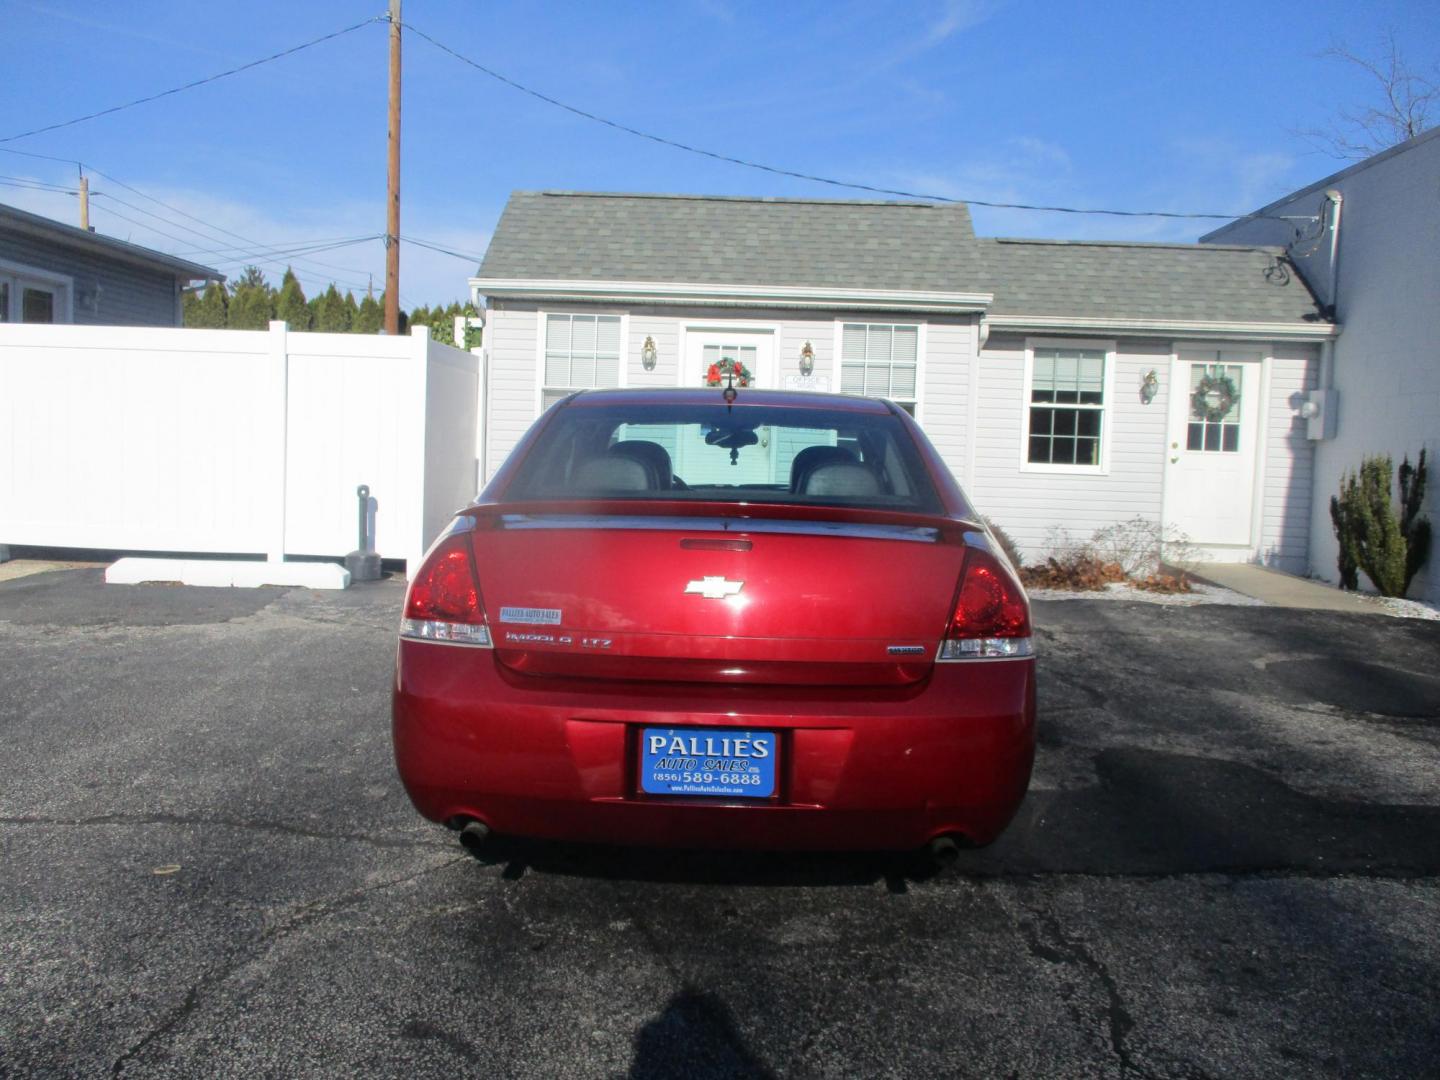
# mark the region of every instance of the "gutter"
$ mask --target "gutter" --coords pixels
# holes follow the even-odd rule
[[[506,279],[470,278],[472,295],[501,299],[558,300],[593,302],[717,306],[745,306],[850,310],[894,310],[964,314],[983,313],[993,301],[992,293],[792,286],[539,279]]]
[[[1103,332],[1129,336],[1170,336],[1207,339],[1256,339],[1313,342],[1331,341],[1341,333],[1341,327],[1336,323],[1251,322],[1096,318],[1091,317],[1001,315],[990,314],[985,320],[989,332],[1035,331],[1057,333],[1070,331],[1087,332]]]

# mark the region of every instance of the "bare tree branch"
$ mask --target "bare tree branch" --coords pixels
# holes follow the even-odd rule
[[[1300,129],[1296,133],[1332,156],[1345,159],[1364,159],[1416,136],[1433,126],[1440,111],[1440,78],[1422,74],[1407,65],[1393,29],[1387,32],[1377,57],[1369,58],[1340,45],[1332,46],[1318,55],[1323,58],[1353,65],[1370,76],[1380,91],[1380,103],[1339,107],[1330,125],[1323,129]]]

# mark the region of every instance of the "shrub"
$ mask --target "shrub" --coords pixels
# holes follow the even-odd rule
[[[1017,571],[1021,568],[1023,561],[1018,548],[1013,539],[1001,526],[988,518],[981,518],[1012,565]]]
[[[1102,591],[1108,584],[1127,580],[1123,568],[1117,563],[1105,562],[1088,552],[1073,551],[1061,557],[1048,556],[1043,563],[1022,568],[1020,574],[1023,584],[1028,587],[1058,589],[1076,591]]]
[[[1382,596],[1403,597],[1414,575],[1427,558],[1431,534],[1429,521],[1419,515],[1426,482],[1426,456],[1423,447],[1416,466],[1412,467],[1406,456],[1398,472],[1401,500],[1398,515],[1393,504],[1390,477],[1394,462],[1387,454],[1364,458],[1358,473],[1343,476],[1339,496],[1331,499],[1331,516],[1340,549],[1337,564],[1343,588],[1358,588],[1358,570],[1363,570]]]
[[[1074,542],[1064,528],[1054,526],[1046,536],[1047,555],[1042,563],[1021,569],[1022,582],[1028,587],[1049,588],[1077,591],[1098,591],[1112,583],[1125,582],[1148,591],[1177,593],[1193,591],[1186,574],[1163,573],[1163,561],[1177,562],[1187,566],[1192,550],[1183,534],[1167,535],[1158,523],[1140,516],[1099,529],[1087,543]]]

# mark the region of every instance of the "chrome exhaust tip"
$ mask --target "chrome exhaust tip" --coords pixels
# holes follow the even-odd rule
[[[473,855],[480,855],[487,846],[492,835],[492,831],[489,826],[478,820],[469,820],[459,831],[459,841],[462,846]]]
[[[927,853],[932,863],[938,868],[945,868],[954,864],[959,858],[961,849],[960,845],[953,836],[939,836],[932,839],[927,846]]]

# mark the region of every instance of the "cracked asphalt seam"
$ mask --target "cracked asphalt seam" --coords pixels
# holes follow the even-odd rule
[[[243,829],[306,838],[361,843],[380,848],[401,848],[450,850],[454,845],[440,841],[377,836],[363,833],[338,833],[279,822],[169,813],[145,814],[107,814],[76,818],[32,816],[0,816],[0,826],[23,827],[27,826],[63,828],[93,826],[198,826]]]
[[[269,948],[305,925],[352,906],[373,893],[407,884],[469,859],[469,855],[460,855],[413,873],[364,886],[302,905],[281,922],[259,933],[249,945],[237,948],[234,955],[191,985],[182,1004],[116,1058],[110,1070],[112,1078],[121,1078],[128,1063],[139,1057],[153,1044],[176,1030],[199,1006],[207,991],[217,988],[238,971],[263,956]]]

